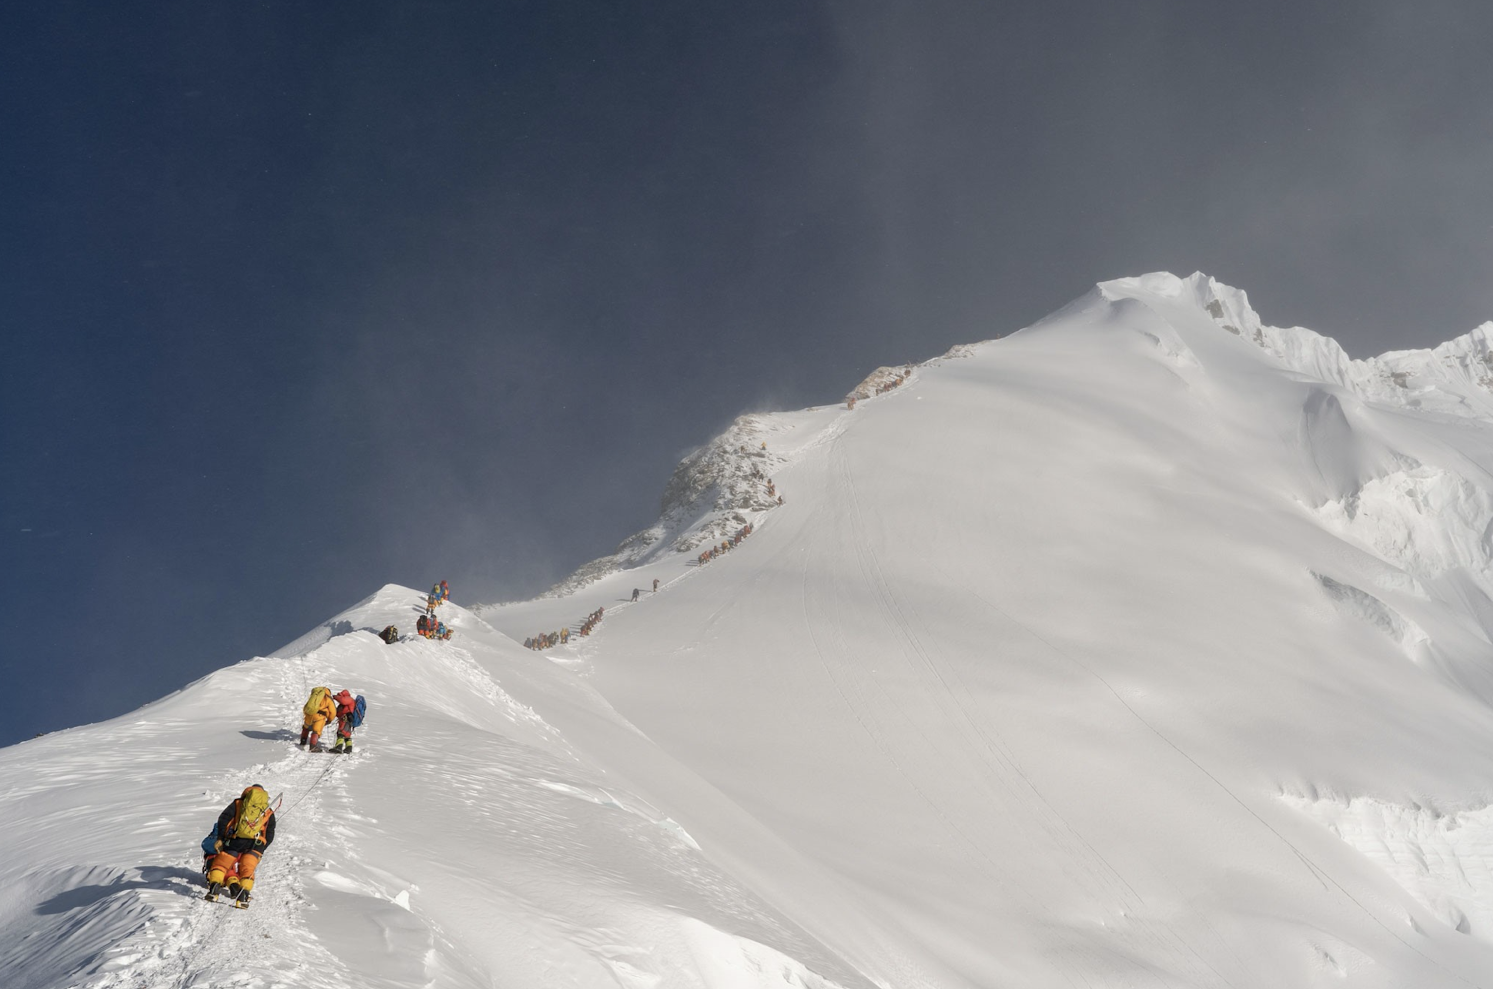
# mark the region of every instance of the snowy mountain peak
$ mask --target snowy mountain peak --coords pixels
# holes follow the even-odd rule
[[[1098,284],[1097,289],[1104,298],[1115,300],[1126,298],[1143,300],[1156,297],[1188,303],[1205,312],[1230,332],[1252,339],[1261,325],[1260,318],[1250,305],[1244,291],[1222,283],[1199,271],[1183,279],[1168,272],[1155,272],[1139,276],[1116,279]]]
[[[1032,327],[1071,325],[1074,315],[1098,308],[1140,306],[1146,314],[1136,324],[1168,364],[1200,367],[1196,336],[1220,330],[1253,344],[1257,352],[1275,364],[1324,385],[1343,389],[1357,399],[1413,410],[1434,411],[1460,415],[1493,413],[1493,322],[1429,351],[1398,351],[1362,361],[1354,360],[1332,339],[1302,327],[1281,328],[1265,324],[1250,303],[1246,292],[1199,271],[1183,278],[1165,271],[1107,281]],[[586,563],[545,593],[563,597],[621,570],[714,544],[777,505],[764,488],[773,471],[791,462],[776,449],[769,453],[760,444],[777,431],[797,429],[796,412],[747,414],[678,464],[663,492],[657,522],[623,540],[611,553]],[[844,397],[851,404],[888,392],[910,378],[916,368],[974,355],[978,345],[958,345],[939,358],[916,365],[882,366],[873,371]],[[1340,490],[1340,483],[1328,482],[1327,490]]]
[[[1493,412],[1487,401],[1489,325],[1438,348],[1352,362],[1325,336],[1262,324],[1243,293],[1206,277],[1157,274],[1105,283],[1035,328],[872,376],[856,401],[742,418],[673,471],[657,523],[557,594],[480,610],[441,605],[451,642],[410,636],[423,595],[392,583],[280,651],[221,670],[138,712],[0,750],[0,983],[25,989],[234,986],[387,989],[547,985],[570,989],[953,989],[1119,985],[1245,989],[1493,985]],[[201,901],[199,842],[224,804],[252,781],[286,797],[246,915]],[[296,747],[307,690],[318,684],[367,695],[370,710],[350,758]],[[745,518],[751,538],[720,543]]]
[[[1246,293],[1198,271],[1184,279],[1164,271],[1103,282],[1096,287],[1096,297],[1113,303],[1127,300],[1145,305],[1175,325],[1179,309],[1207,316],[1216,327],[1252,342],[1285,368],[1324,383],[1345,388],[1364,400],[1411,410],[1480,417],[1493,414],[1493,323],[1487,323],[1430,349],[1395,351],[1362,360],[1352,359],[1335,340],[1303,327],[1279,327],[1265,324],[1249,303]]]

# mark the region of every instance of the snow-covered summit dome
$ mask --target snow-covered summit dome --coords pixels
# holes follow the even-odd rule
[[[1367,401],[1410,409],[1460,415],[1493,415],[1493,321],[1431,348],[1394,351],[1361,360],[1352,359],[1336,340],[1301,326],[1281,327],[1266,324],[1250,304],[1246,292],[1198,271],[1184,278],[1164,271],[1100,282],[1095,293],[1108,302],[1131,300],[1157,308],[1183,306],[1204,312],[1219,328],[1252,342],[1286,368],[1328,384],[1342,386]]]

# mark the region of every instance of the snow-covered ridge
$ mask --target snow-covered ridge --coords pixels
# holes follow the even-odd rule
[[[662,494],[657,522],[624,540],[610,554],[588,562],[544,593],[548,596],[566,596],[610,574],[642,564],[668,553],[687,553],[704,544],[713,544],[776,506],[776,499],[767,494],[767,481],[785,459],[762,446],[775,431],[769,416],[758,414],[739,416],[726,431],[678,463]]]
[[[838,415],[838,407],[828,406],[786,413],[755,413],[739,416],[728,429],[679,462],[666,485],[660,500],[658,521],[622,541],[611,553],[588,562],[544,592],[547,597],[565,597],[611,574],[656,561],[670,553],[692,553],[700,547],[715,544],[778,506],[777,498],[766,493],[773,473],[797,459],[797,440],[783,450],[778,441],[801,430],[803,416]],[[959,344],[935,358],[920,363],[878,367],[844,397],[850,406],[876,397],[911,379],[916,370],[971,357],[978,351],[979,344]]]
[[[543,594],[550,597],[567,596],[611,574],[652,562],[673,553],[693,554],[699,547],[716,544],[749,523],[754,523],[779,505],[776,494],[769,494],[769,484],[775,472],[796,461],[807,436],[810,447],[825,442],[834,431],[821,435],[822,421],[833,421],[850,408],[829,406],[791,412],[746,414],[737,418],[727,430],[685,458],[676,467],[661,496],[658,521],[624,540],[609,554],[586,563]],[[846,396],[863,402],[910,380],[917,368],[935,366],[945,360],[966,358],[975,352],[974,345],[959,345],[940,357],[922,363],[877,368]]]
[[[845,396],[846,402],[864,400],[897,386],[912,369],[911,364],[901,366],[881,366],[873,371]]]
[[[1290,369],[1320,381],[1346,387],[1363,399],[1409,409],[1475,416],[1493,415],[1493,322],[1487,322],[1432,349],[1393,351],[1362,360],[1351,359],[1335,340],[1300,326],[1285,328],[1266,325],[1251,306],[1245,292],[1198,272],[1184,278],[1161,272],[1100,283],[1096,288],[1105,299],[1156,297],[1183,302],[1205,311],[1223,330],[1251,341]]]
[[[863,980],[706,858],[688,832],[611,774],[577,737],[546,718],[540,708],[589,711],[587,731],[638,736],[570,675],[517,647],[459,606],[443,605],[442,616],[458,632],[450,643],[413,638],[388,646],[373,633],[388,624],[409,624],[422,597],[412,589],[390,585],[302,638],[309,646],[227,667],[134,714],[103,724],[54,734],[0,751],[0,822],[9,837],[0,865],[0,984],[9,989],[118,989],[240,986],[283,989],[480,989],[491,985],[773,987],[777,989],[872,989]],[[198,844],[225,803],[252,781],[283,797],[276,838],[259,869],[254,902],[246,913],[202,902]],[[295,746],[297,714],[310,685],[331,682],[370,696],[369,715],[349,757],[310,753]]]

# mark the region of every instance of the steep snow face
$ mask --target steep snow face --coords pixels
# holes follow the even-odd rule
[[[233,985],[755,987],[1220,986],[1493,986],[1493,644],[1493,419],[1481,390],[1477,333],[1451,347],[1357,363],[1310,331],[1265,327],[1242,293],[1205,277],[1158,274],[1106,283],[1034,327],[905,370],[901,385],[846,404],[750,417],[679,466],[657,524],[549,597],[451,614],[456,640],[382,645],[371,630],[412,621],[413,592],[392,586],[272,657],[238,664],[131,716],[0,751],[0,824],[14,840],[0,871],[0,967],[8,987]],[[286,793],[287,808],[252,911],[234,914],[196,901],[194,846],[224,800],[255,779]],[[332,765],[296,750],[287,735],[310,683],[353,686],[373,703],[356,756]],[[600,612],[592,633],[538,654],[513,643]],[[693,551],[749,524],[751,536],[699,566]]]
[[[1479,877],[1488,844],[1493,700],[1487,561],[1489,426],[1469,400],[1454,417],[1430,414],[1398,385],[1381,389],[1332,343],[1302,330],[1272,334],[1238,292],[1207,279],[1159,275],[1108,283],[1031,329],[916,369],[906,385],[855,405],[784,417],[776,482],[787,504],[759,516],[752,540],[701,568],[660,560],[588,587],[584,603],[612,601],[598,633],[555,654],[586,676],[624,716],[886,919],[904,962],[872,973],[894,985],[1105,984],[1214,986],[1489,985],[1493,951],[1477,933],[1493,893]],[[1393,851],[1373,855],[1315,801],[1374,807]],[[584,613],[581,601],[510,606],[488,617],[515,634]],[[1394,862],[1431,847],[1448,848],[1423,884]],[[818,911],[811,929],[855,957],[858,939]],[[679,817],[706,849],[732,842],[682,807]],[[628,590],[662,585],[633,605]],[[1436,805],[1435,827],[1415,815]]]

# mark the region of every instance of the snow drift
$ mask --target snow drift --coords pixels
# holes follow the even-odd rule
[[[1493,402],[1488,325],[1437,348],[1356,361],[1310,330],[1264,326],[1243,293],[1205,277],[1156,274],[1105,283],[1034,327],[904,370],[901,386],[845,405],[750,417],[681,465],[668,487],[659,524],[544,598],[448,614],[455,641],[382,644],[372,630],[413,621],[418,594],[392,585],[274,656],[244,661],[127,717],[0,751],[0,823],[12,841],[0,867],[0,970],[7,986],[605,986],[640,987],[1493,986],[1493,635]],[[223,803],[250,781],[286,794],[287,809],[247,914],[199,902],[194,847]],[[296,750],[290,732],[308,687],[324,682],[368,695],[371,709],[355,755],[340,762]],[[514,643],[579,621],[601,606],[606,615],[592,634],[539,654]],[[701,567],[695,557],[748,521],[753,535]]]

